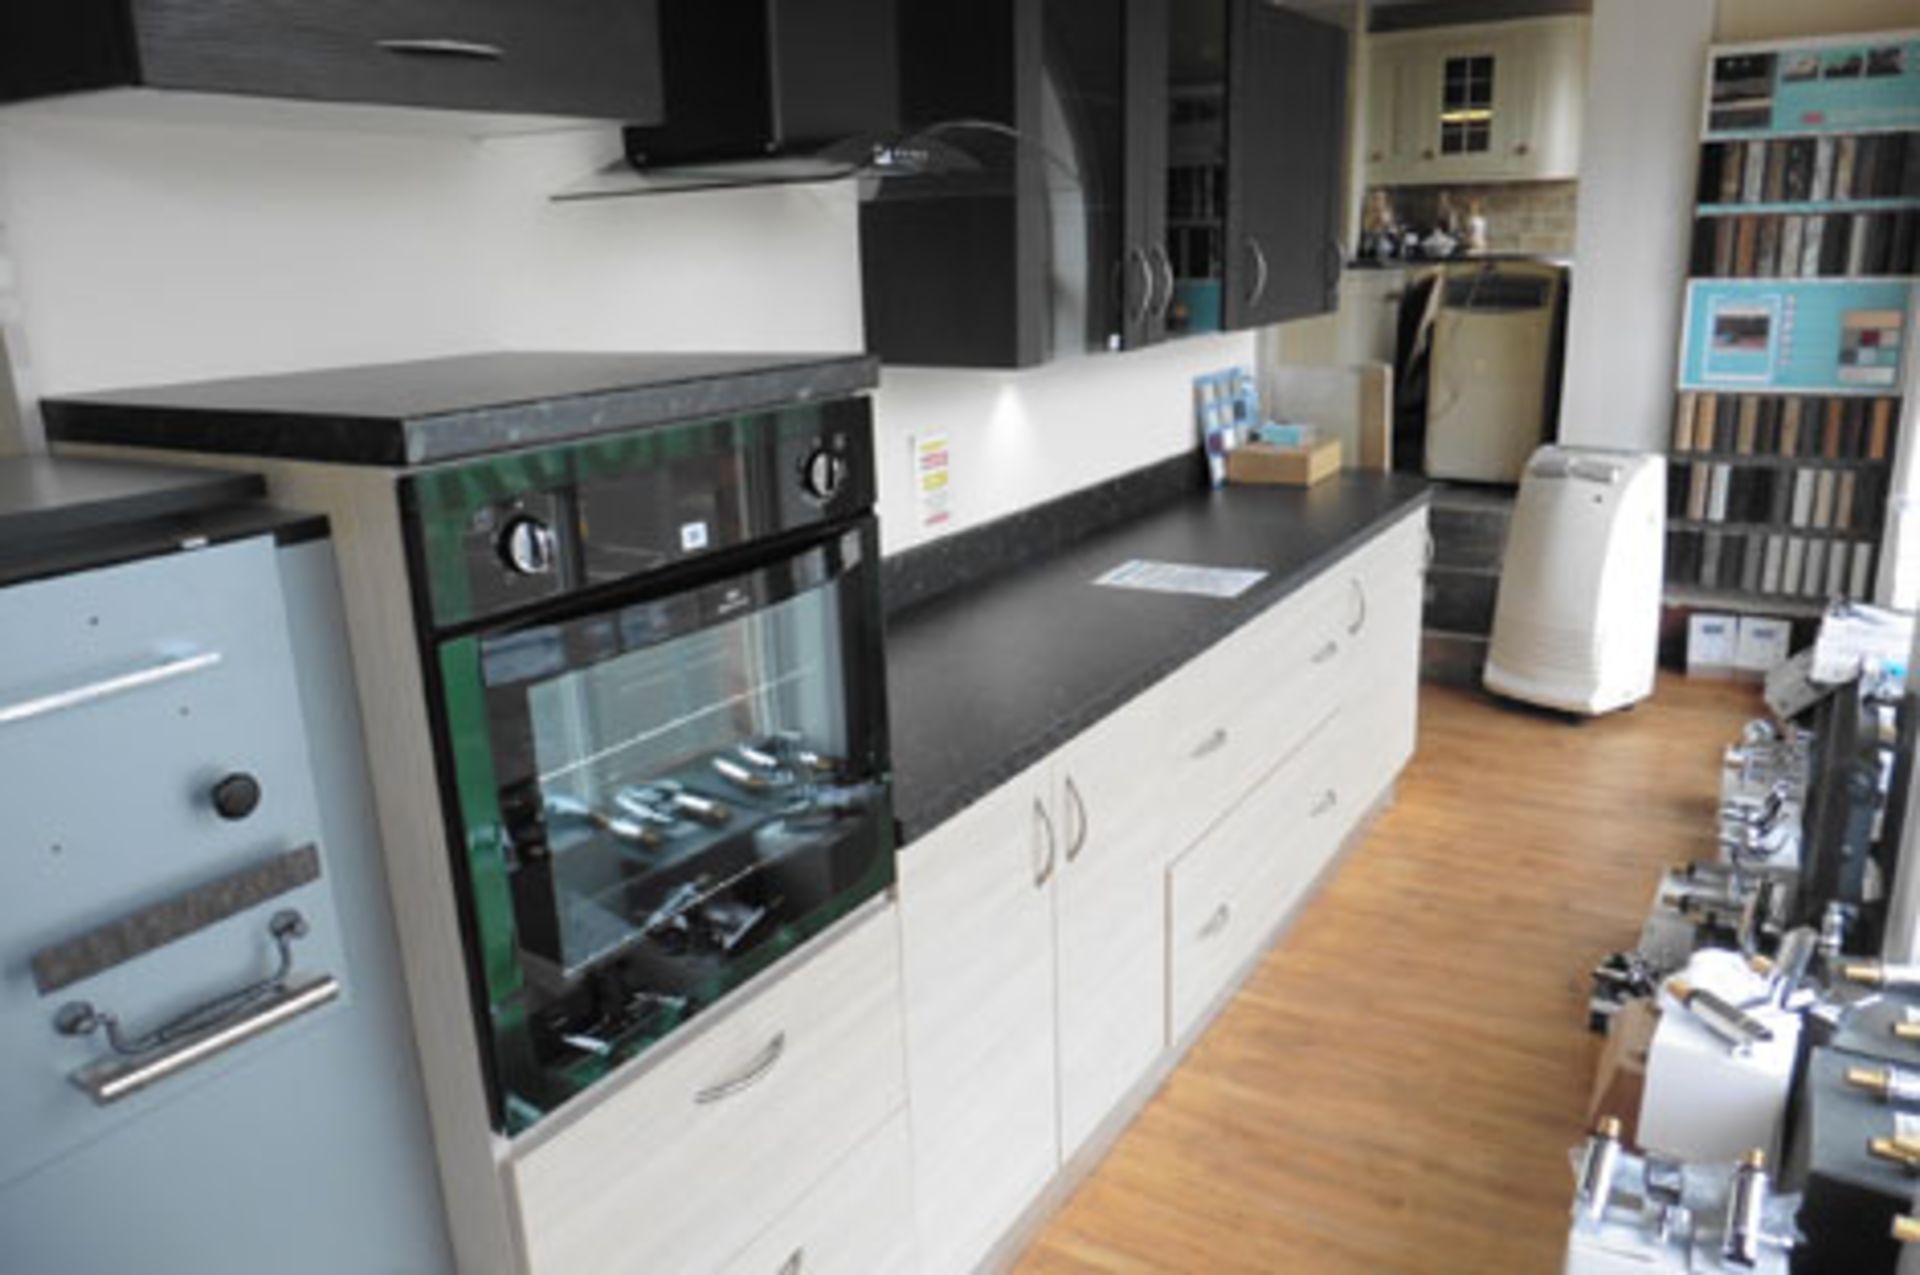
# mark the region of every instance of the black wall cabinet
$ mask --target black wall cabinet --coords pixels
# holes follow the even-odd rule
[[[1345,117],[1346,33],[1259,0],[998,0],[986,6],[901,6],[901,74],[905,123],[912,129],[971,119],[1018,132],[1020,140],[961,126],[946,136],[992,160],[979,175],[891,184],[861,210],[868,344],[887,363],[1018,368],[1081,349],[1136,349],[1176,335],[1255,326],[1334,309],[1340,259],[1337,243]]]
[[[123,87],[497,113],[646,122],[660,119],[662,107],[656,0],[5,0],[0,5],[0,102]]]

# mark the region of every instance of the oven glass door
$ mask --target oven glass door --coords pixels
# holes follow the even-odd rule
[[[787,557],[663,596],[622,598],[586,613],[524,621],[442,644],[439,661],[467,862],[471,925],[495,1048],[493,1078],[501,1127],[516,1132],[666,1034],[799,942],[890,884],[892,867],[881,667],[873,624],[876,557],[871,520]]]

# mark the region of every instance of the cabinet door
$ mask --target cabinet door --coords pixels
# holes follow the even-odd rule
[[[662,108],[656,0],[456,0],[341,0],[327,4],[297,4],[282,0],[132,0],[131,34],[137,44],[140,82],[156,88],[646,122],[659,119]]]
[[[1057,896],[1058,1028],[1061,1145],[1063,1158],[1071,1158],[1156,1059],[1163,1044],[1160,1022],[1165,990],[1163,873],[1177,849],[1161,777],[1167,774],[1165,697],[1156,690],[1141,696],[1082,735],[1058,754],[1056,763],[1063,848]]]
[[[1396,114],[1398,77],[1405,58],[1397,46],[1376,44],[1369,55],[1366,115],[1365,177],[1368,185],[1387,185],[1398,181],[1404,159]]]
[[[1175,271],[1167,250],[1169,139],[1169,0],[1127,0],[1125,14],[1126,76],[1126,271],[1130,278],[1137,273],[1145,289],[1137,311],[1130,309],[1124,334],[1127,349],[1163,341],[1176,287]]]
[[[1530,90],[1525,133],[1515,139],[1513,155],[1516,176],[1539,180],[1571,180],[1578,176],[1587,81],[1588,20],[1582,15],[1545,21],[1531,28],[1522,46]]]
[[[970,1270],[1049,1181],[1059,1164],[1055,1091],[1055,1016],[1052,883],[1064,849],[1049,804],[1050,763],[1045,763],[991,794],[900,853],[899,884],[916,1208],[926,1269],[944,1272]]]
[[[1346,109],[1346,34],[1342,29],[1275,7],[1271,0],[1235,0],[1229,14],[1227,259],[1225,301],[1228,328],[1260,326],[1335,309],[1342,252],[1339,231]]]

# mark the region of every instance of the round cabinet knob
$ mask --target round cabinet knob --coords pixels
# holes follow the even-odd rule
[[[522,515],[513,518],[502,531],[499,542],[499,555],[508,570],[519,576],[541,576],[551,574],[555,569],[557,557],[557,537],[552,528],[535,517]]]
[[[847,475],[847,464],[840,454],[820,446],[808,454],[802,464],[801,483],[803,490],[812,498],[823,503],[832,500],[843,486]]]
[[[237,772],[220,779],[212,788],[210,794],[211,803],[217,815],[226,821],[237,821],[245,819],[254,813],[262,799],[262,789],[258,780],[250,774]]]

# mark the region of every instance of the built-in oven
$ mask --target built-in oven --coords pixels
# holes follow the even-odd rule
[[[517,1133],[654,1044],[893,881],[870,407],[859,398],[647,430],[413,473],[401,485],[448,815],[452,828],[477,1010],[498,1128]]]

